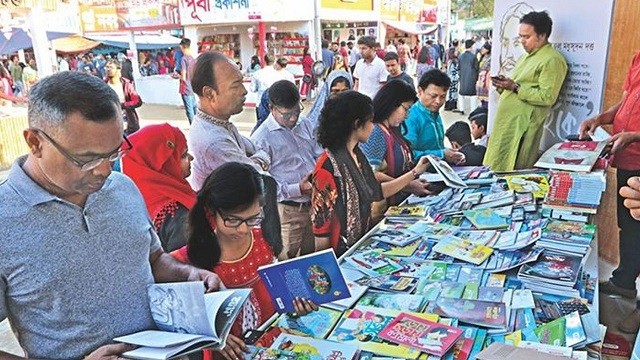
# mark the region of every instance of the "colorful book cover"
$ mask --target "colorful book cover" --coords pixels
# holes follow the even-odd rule
[[[566,320],[563,316],[548,323],[540,325],[534,329],[534,332],[538,338],[540,343],[549,345],[560,346],[565,346],[565,336]]]
[[[416,294],[420,294],[420,295],[424,296],[427,301],[435,301],[439,296],[442,290],[442,281],[430,281],[426,279],[420,279],[418,285],[416,289]]]
[[[607,144],[607,141],[598,142],[582,141],[566,141],[554,145],[544,152],[534,166],[536,167],[559,170],[564,170],[580,172],[590,172],[602,151]]]
[[[464,283],[472,282],[473,283],[480,284],[483,276],[484,270],[479,268],[462,267],[459,274],[457,281]]]
[[[434,302],[430,302],[427,307],[426,311],[446,317],[455,318],[462,322],[492,328],[505,328],[507,324],[506,309],[505,304],[501,302],[492,302],[476,300],[458,299],[452,299],[440,297]]]
[[[482,263],[493,253],[493,249],[484,245],[476,244],[470,241],[452,236],[450,236],[441,240],[433,247],[433,251],[443,254],[477,265]]]
[[[445,276],[446,281],[457,281],[462,265],[460,264],[448,264]]]
[[[310,336],[317,338],[325,338],[341,317],[342,312],[340,311],[329,309],[321,306],[317,311],[313,311],[303,316],[291,316],[287,313],[281,314],[273,325],[283,328],[289,329],[293,334]]]
[[[283,350],[264,348],[256,348],[256,352],[249,358],[253,360],[298,360],[299,354],[292,352]]]
[[[457,328],[433,322],[405,313],[402,313],[388,324],[385,327],[379,334],[380,338],[396,343],[404,345],[432,354],[440,356],[444,355],[455,343],[461,335],[463,331]]]
[[[501,217],[494,212],[490,207],[486,209],[472,210],[467,210],[463,211],[463,215],[479,230],[494,230],[507,229],[509,226],[505,218]]]
[[[443,177],[443,180],[448,187],[453,188],[466,188],[467,186],[457,173],[455,172],[445,160],[429,155],[425,156],[427,157],[432,166],[436,171],[439,174]]]
[[[384,276],[374,277],[368,278],[364,278],[357,280],[358,284],[381,290],[389,291],[404,292],[409,293],[413,291],[418,284],[418,279],[413,277],[400,276],[394,275],[388,275]]]
[[[268,290],[277,312],[282,313],[295,311],[293,301],[296,297],[307,298],[318,304],[322,304],[346,298],[351,296],[332,249],[327,250],[272,264],[258,268],[258,272]]]
[[[385,213],[385,217],[390,218],[423,218],[427,215],[427,210],[426,206],[422,205],[402,205],[398,206],[390,206]]]
[[[403,276],[407,276],[419,278],[429,278],[436,269],[432,262],[414,262],[409,259],[402,259],[402,265],[404,265],[404,269],[399,271],[394,274],[396,275]]]
[[[273,349],[288,351],[304,355],[304,360],[337,360],[335,359],[349,360],[353,359],[359,354],[359,349],[355,346],[348,344],[299,336],[288,334],[281,334],[274,342],[270,348]]]
[[[465,284],[451,281],[443,281],[442,284],[442,289],[440,295],[442,297],[458,299],[462,297],[465,288]]]
[[[506,280],[506,275],[504,274],[497,274],[491,273],[493,274],[490,274],[486,281],[485,286],[490,287],[503,287]]]
[[[479,287],[478,295],[477,296],[477,300],[490,301],[495,302],[501,302],[505,291],[503,287],[490,287],[486,286],[484,287]]]
[[[350,264],[363,273],[373,277],[391,274],[404,268],[396,261],[391,258],[386,256],[374,250],[365,251],[356,253],[346,258],[345,261]]]
[[[596,225],[574,221],[567,221],[550,219],[544,229],[543,235],[546,238],[561,240],[591,240],[595,235],[597,229]]]
[[[465,286],[462,296],[462,299],[476,300],[478,299],[479,291],[479,285],[476,283],[472,282],[468,282]]]
[[[477,328],[464,326],[458,326],[463,331],[462,335],[454,345],[452,351],[454,360],[465,360],[469,359],[478,330]]]
[[[411,257],[416,251],[420,245],[421,241],[414,240],[413,242],[403,246],[398,246],[392,245],[389,249],[384,251],[383,253],[385,256],[400,257],[406,258],[407,257]]]
[[[368,306],[412,312],[422,312],[427,303],[427,301],[424,296],[398,293],[391,293],[379,291],[369,290],[360,298],[356,304],[356,306]]]
[[[403,345],[392,343],[380,338],[379,334],[385,326],[401,313],[399,311],[377,308],[356,306],[353,310],[347,311],[331,333],[327,339],[347,345],[355,346],[364,351],[371,352],[379,356],[399,357],[410,359],[415,359],[420,355],[420,351]],[[434,315],[430,315],[428,319],[434,319]]]
[[[565,345],[569,347],[573,347],[581,345],[587,338],[585,331],[583,327],[580,315],[578,311],[575,311],[565,316],[564,316],[566,321],[565,324]]]
[[[509,334],[506,334],[504,338],[504,343],[508,345],[517,346],[519,345],[520,341],[522,341],[522,333],[519,329]]]
[[[373,240],[381,241],[387,243],[397,246],[405,246],[419,239],[420,235],[412,232],[408,230],[387,228],[388,229],[382,229],[377,231],[369,237]]]
[[[487,330],[485,329],[479,328],[476,333],[476,335],[471,352],[469,358],[470,359],[475,359],[477,354],[481,352],[483,350],[487,335]]]
[[[549,189],[549,183],[547,178],[545,175],[537,174],[521,174],[517,175],[508,175],[504,177],[507,182],[508,188],[519,193],[532,193],[535,198],[541,199],[545,197]]]
[[[537,261],[525,264],[521,267],[518,273],[519,278],[535,278],[552,283],[561,283],[574,284],[576,283],[581,265],[582,257],[578,256],[557,253],[546,250],[539,256]]]

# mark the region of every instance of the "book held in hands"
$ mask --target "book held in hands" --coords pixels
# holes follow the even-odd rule
[[[205,288],[203,282],[180,282],[176,283],[152,284],[147,288],[152,316],[159,330],[149,330],[115,338],[114,341],[140,346],[135,349],[124,353],[122,356],[133,359],[171,359],[195,352],[205,348],[219,349],[225,347],[225,342],[232,325],[250,294],[251,289],[239,289],[222,291],[204,294]]]

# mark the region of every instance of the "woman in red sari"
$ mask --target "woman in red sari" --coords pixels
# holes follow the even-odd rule
[[[128,137],[133,147],[122,160],[122,171],[133,180],[143,196],[150,216],[155,226],[164,249],[169,252],[186,245],[186,228],[188,211],[195,204],[196,194],[186,180],[190,173],[190,164],[193,158],[188,152],[187,141],[181,130],[168,124],[146,126]]]
[[[267,290],[257,272],[258,267],[272,263],[276,260],[273,250],[263,236],[263,232],[260,226],[264,217],[262,206],[264,192],[261,176],[252,166],[231,161],[219,167],[208,176],[189,215],[190,228],[187,246],[173,252],[173,256],[180,261],[215,272],[227,288],[249,288],[253,290],[248,301],[233,326],[225,347],[219,353],[228,360],[243,359],[243,353],[248,350],[242,339],[242,335],[246,330],[258,328],[276,312]],[[317,306],[307,299],[296,299],[294,303],[297,314],[304,314],[317,309]],[[210,354],[205,353],[205,359],[210,358]]]

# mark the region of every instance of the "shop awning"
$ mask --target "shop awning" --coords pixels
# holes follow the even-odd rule
[[[9,32],[0,32],[0,54],[10,54],[23,49],[27,49],[33,47],[32,42],[31,35],[28,30],[21,28],[14,28]],[[52,40],[65,37],[76,35],[72,33],[61,32],[47,31],[46,36],[48,40]]]
[[[464,29],[466,31],[485,31],[493,29],[493,18],[474,18],[465,20]]]
[[[136,46],[138,50],[148,50],[174,47],[179,45],[181,39],[176,37],[164,34],[146,34],[142,35],[135,35]],[[129,34],[115,34],[113,35],[86,35],[89,39],[108,45],[121,48],[129,48]]]
[[[64,38],[57,39],[52,41],[53,48],[57,51],[65,53],[77,53],[86,51],[94,48],[100,45],[100,42],[97,42],[78,35],[79,36],[72,36]]]
[[[406,33],[416,35],[430,34],[434,32],[438,29],[438,24],[428,23],[407,22],[399,21],[394,21],[384,20],[383,23],[400,31]]]

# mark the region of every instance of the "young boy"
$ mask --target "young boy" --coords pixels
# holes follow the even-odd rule
[[[487,147],[488,136],[486,132],[487,126],[487,108],[479,107],[471,112],[468,118],[470,122],[471,132],[475,144]]]
[[[413,78],[401,69],[401,66],[399,62],[399,57],[397,53],[393,52],[388,52],[383,59],[385,63],[387,71],[390,73],[387,78],[387,82],[392,80],[397,79],[404,81],[408,84],[413,88],[415,88],[415,86]]]
[[[452,149],[456,150],[464,154],[466,160],[465,165],[472,166],[481,166],[487,147],[474,144],[471,138],[471,131],[468,124],[463,121],[458,121],[450,126],[445,133],[446,136],[451,144]]]

